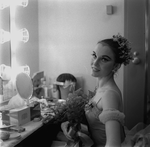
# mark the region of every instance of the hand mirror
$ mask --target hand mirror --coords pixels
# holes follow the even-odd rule
[[[33,86],[31,78],[25,73],[19,73],[16,77],[16,87],[18,94],[22,97],[20,98],[27,99],[31,98],[31,97],[33,93]]]

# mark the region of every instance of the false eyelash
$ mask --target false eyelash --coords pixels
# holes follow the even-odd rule
[[[93,53],[91,55],[96,57],[96,54],[93,50]]]

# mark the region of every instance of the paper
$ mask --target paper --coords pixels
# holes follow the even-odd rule
[[[18,93],[17,95],[13,96],[8,103],[8,107],[12,109],[17,108],[23,107],[27,105],[27,103],[23,98],[22,99]]]

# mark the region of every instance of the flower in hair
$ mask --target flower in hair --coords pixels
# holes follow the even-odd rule
[[[117,35],[113,35],[113,41],[118,43],[119,46],[118,50],[119,54],[119,57],[122,63],[125,65],[129,64],[130,60],[134,59],[133,58],[131,53],[131,49],[129,41],[125,38],[123,37],[119,34]]]

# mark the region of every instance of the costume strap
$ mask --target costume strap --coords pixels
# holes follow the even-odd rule
[[[104,124],[108,121],[111,120],[115,120],[119,122],[123,125],[124,125],[124,120],[125,116],[124,113],[120,112],[119,110],[113,109],[106,109],[108,110],[103,110],[101,114],[99,116],[100,121]]]

